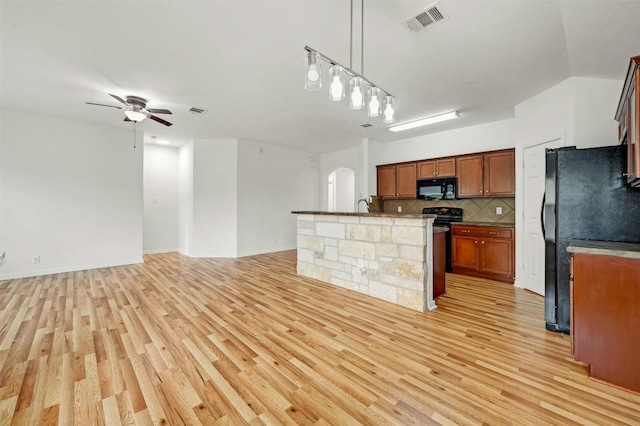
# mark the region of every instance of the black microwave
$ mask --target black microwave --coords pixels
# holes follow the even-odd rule
[[[432,200],[442,200],[455,199],[457,194],[457,180],[454,176],[449,178],[425,179],[417,180],[417,199]]]

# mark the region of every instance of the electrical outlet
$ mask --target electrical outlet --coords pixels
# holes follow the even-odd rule
[[[277,238],[274,238],[273,240],[273,244],[276,245],[278,243]]]
[[[399,206],[397,208],[398,213],[401,213],[402,212],[402,208],[403,207]]]
[[[358,258],[357,263],[358,268],[362,268],[364,267],[364,263],[363,259],[359,259]]]
[[[503,214],[502,207],[496,207],[496,213],[497,215],[501,215]]]
[[[39,264],[40,262],[40,256],[34,256],[32,259],[32,263],[35,264]]]

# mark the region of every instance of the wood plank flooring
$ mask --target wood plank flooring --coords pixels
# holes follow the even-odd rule
[[[193,259],[174,253],[147,255],[144,264],[66,273],[0,282],[0,425],[97,425],[101,424],[242,425],[282,424],[287,425],[504,425],[640,424],[640,396],[588,379],[586,367],[571,358],[568,336],[545,331],[543,319],[543,298],[510,285],[453,275],[447,277],[447,294],[438,300],[439,309],[423,314],[296,275],[294,251],[234,259]]]

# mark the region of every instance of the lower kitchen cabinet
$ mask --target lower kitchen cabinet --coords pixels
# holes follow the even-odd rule
[[[571,312],[571,325],[572,349],[575,359],[589,364],[589,376],[640,393],[640,316],[637,311],[640,304],[640,284],[638,280],[640,273],[640,258],[630,258],[593,254],[574,253],[572,261]]]
[[[471,225],[462,225],[452,224],[452,265],[454,273],[479,277],[510,283],[514,283],[514,260],[515,256],[514,249],[514,227],[479,226]]]

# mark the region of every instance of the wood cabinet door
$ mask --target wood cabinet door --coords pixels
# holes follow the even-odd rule
[[[484,154],[484,196],[495,197],[511,197],[515,196],[515,150]]]
[[[437,177],[451,177],[456,176],[456,158],[447,158],[445,159],[441,159],[436,162],[436,171]]]
[[[451,246],[452,266],[455,268],[463,268],[473,270],[478,270],[478,240],[476,237],[458,236],[453,236]]]
[[[416,198],[416,163],[412,163],[410,164],[401,164],[396,166],[396,198]]]
[[[430,160],[428,161],[422,161],[417,164],[417,178],[419,179],[436,178],[436,161]]]
[[[396,191],[396,181],[395,168],[394,164],[389,166],[382,166],[378,167],[377,172],[377,190],[379,198],[394,198]]]
[[[458,198],[482,197],[484,192],[483,177],[483,155],[471,155],[456,158],[457,180],[457,193]]]
[[[446,292],[446,234],[442,232],[433,234],[433,297],[436,298],[442,295]]]
[[[488,239],[482,239],[480,243],[480,271],[493,274],[504,275],[509,277],[513,277],[513,242],[509,239]]]

